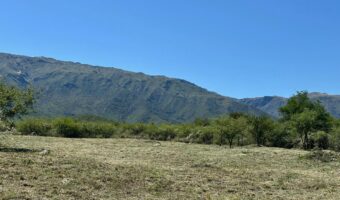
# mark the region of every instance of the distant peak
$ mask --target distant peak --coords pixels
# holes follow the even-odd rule
[[[328,96],[330,95],[326,93],[316,92],[312,92],[308,94],[310,95],[308,96],[313,97],[327,96]]]

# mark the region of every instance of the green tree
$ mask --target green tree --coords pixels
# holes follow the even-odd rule
[[[206,118],[197,118],[196,120],[195,118],[194,125],[197,126],[203,126],[203,127],[211,125],[210,124],[210,120]]]
[[[22,115],[27,114],[30,108],[32,108],[33,102],[33,92],[31,89],[25,90],[24,91],[19,89],[12,86],[7,85],[2,82],[0,82],[0,125],[2,126],[1,130],[6,130],[8,126],[8,125],[13,126],[14,124],[12,120],[15,117],[19,117]],[[3,136],[5,135],[0,135],[0,146],[5,146],[10,144],[6,143],[8,144],[3,144]]]
[[[340,151],[340,127],[335,128],[331,133],[331,135],[330,144],[332,149],[336,151]]]
[[[269,133],[268,140],[268,141],[270,144],[270,146],[276,147],[289,148],[293,148],[295,144],[296,132],[291,126],[292,126],[292,124],[288,122],[276,122],[274,126],[274,130],[273,131]]]
[[[215,143],[221,146],[227,143],[227,137],[229,141],[231,140],[229,139],[234,137],[233,133],[230,133],[230,125],[231,127],[230,119],[232,118],[226,117],[220,117],[214,122],[216,123],[215,126],[217,129],[217,135]]]
[[[302,142],[304,149],[308,149],[313,147],[312,141],[310,140],[310,136],[313,132],[322,131],[328,134],[332,130],[333,124],[333,120],[331,116],[321,104],[319,101],[313,101],[308,97],[308,93],[304,91],[298,93],[289,99],[286,105],[280,108],[280,111],[282,115],[282,120],[285,122],[291,122],[294,128],[298,133]]]
[[[340,119],[333,119],[333,124],[334,128],[340,128]]]
[[[307,110],[316,112],[316,119],[314,125],[313,123],[313,127],[314,129],[323,131],[328,132],[332,129],[332,119],[331,115],[327,112],[323,105],[318,101],[312,101],[308,96],[308,92],[304,91],[300,92],[297,92],[297,94],[290,98],[285,106],[281,107],[279,110],[282,115],[282,120],[284,121],[288,121],[292,119],[295,115],[300,114],[306,111]]]
[[[306,108],[307,109],[314,110],[315,104],[309,99],[307,91],[299,91],[301,92],[297,92],[297,94],[288,99],[288,100],[287,104],[279,109],[280,113],[282,114],[283,120],[289,120],[296,114],[304,112]]]
[[[309,138],[311,133],[315,131],[314,126],[317,120],[317,112],[315,111],[309,110],[307,108],[304,112],[296,114],[292,116],[291,121],[298,134],[299,134],[303,145],[303,148],[306,149],[310,148]]]
[[[249,119],[250,124],[250,132],[252,135],[258,146],[265,145],[267,140],[267,138],[274,128],[274,124],[273,120],[268,117],[264,116],[254,116]]]
[[[218,129],[219,129],[217,140],[217,144],[222,145],[228,143],[231,149],[233,145],[236,138],[243,141],[244,136],[247,130],[247,120],[243,117],[241,116],[236,118],[230,117],[221,118],[216,121]],[[239,141],[240,145],[241,141]]]
[[[233,119],[231,125],[232,125],[232,129],[236,134],[237,145],[242,146],[244,145],[244,139],[247,135],[249,131],[248,119],[247,116],[240,116],[240,117]]]
[[[328,149],[330,145],[329,136],[329,134],[328,134],[323,131],[318,131],[311,134],[312,145],[320,149]]]
[[[13,118],[18,117],[19,117],[28,113],[32,107],[34,102],[34,98],[33,91],[32,89],[21,90],[13,86],[9,86],[1,82],[0,85],[0,120],[7,122],[10,122]]]

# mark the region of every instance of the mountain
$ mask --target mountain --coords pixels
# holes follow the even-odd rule
[[[251,98],[240,99],[239,102],[245,104],[259,109],[263,111],[264,112],[268,113],[268,114],[277,118],[279,117],[279,114],[278,109],[286,104],[287,100],[286,98],[275,96],[267,96],[263,97]]]
[[[248,98],[239,100],[240,103],[243,103],[257,108],[275,117],[279,117],[280,115],[278,111],[280,107],[284,106],[287,102],[287,98],[280,97],[276,96],[266,96],[264,97],[252,98]],[[334,117],[339,118],[340,118],[340,95],[330,95],[325,93],[321,93],[313,92],[314,93],[309,93],[309,97],[313,100],[316,101],[320,101],[322,105],[324,105],[328,112],[330,112]]]
[[[199,117],[213,117],[233,112],[243,112],[255,114],[265,114],[257,108],[243,104],[232,98],[222,96],[204,89],[184,80],[169,78],[162,76],[150,76],[140,73],[135,73],[109,67],[103,67],[87,65],[73,62],[66,62],[44,57],[31,57],[0,53],[0,77],[9,83],[23,88],[32,85],[38,93],[38,98],[35,107],[36,112],[35,115],[42,116],[70,116],[90,114],[117,120],[131,122],[187,122]]]

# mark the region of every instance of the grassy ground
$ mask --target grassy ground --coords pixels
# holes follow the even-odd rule
[[[39,151],[16,151],[9,149],[0,151],[0,199],[340,199],[340,161],[326,163],[304,159],[306,152],[298,150],[289,150],[274,148],[239,148],[229,149],[224,147],[170,142],[159,142],[129,139],[73,139],[23,136],[12,136],[4,138],[5,142],[13,147],[25,149],[34,149]],[[44,151],[40,152],[39,149],[47,149],[51,152]]]

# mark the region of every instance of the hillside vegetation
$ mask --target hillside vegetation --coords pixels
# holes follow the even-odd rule
[[[171,142],[158,142],[146,140],[122,139],[74,139],[24,136],[8,136],[5,140],[15,148],[38,150],[37,152],[8,152],[0,151],[0,199],[300,199],[340,199],[340,163],[338,159],[326,163],[315,160],[307,159],[308,152],[299,150],[288,150],[276,148],[261,148],[247,147],[231,149],[213,145],[200,145]]]
[[[177,124],[130,123],[124,123],[101,119],[90,116],[86,116],[75,118],[63,118],[49,119],[29,118],[19,121],[15,124],[18,131],[27,135],[51,136],[75,138],[140,138],[165,141],[169,140],[191,143],[227,145],[231,148],[234,146],[242,146],[252,144],[259,146],[281,147],[286,148],[321,149],[331,149],[336,151],[340,151],[340,121],[332,117],[320,103],[311,100],[306,92],[299,92],[290,98],[285,106],[281,107],[280,111],[282,118],[277,120],[264,116],[254,116],[241,113],[233,113],[227,116],[223,116],[212,119],[196,119],[193,123]]]
[[[150,76],[140,73],[134,73],[110,67],[100,67],[71,62],[59,61],[51,58],[41,57],[31,57],[0,53],[0,78],[13,85],[23,88],[32,85],[39,95],[36,103],[35,116],[53,117],[60,116],[75,116],[87,114],[95,115],[120,121],[137,122],[164,122],[177,123],[190,122],[199,117],[214,117],[234,112],[243,112],[260,115],[266,114],[279,118],[278,108],[282,106],[287,102],[286,98],[274,96],[270,97],[250,98],[237,100],[233,98],[225,97],[209,91],[184,80],[169,78],[162,76]],[[310,97],[314,100],[319,100],[334,117],[340,118],[340,97],[336,95],[329,95],[321,93],[311,93]]]
[[[0,198],[5,199],[226,199],[340,199],[340,170],[340,143],[340,120],[332,117],[321,103],[311,99],[307,92],[302,91],[289,98],[284,106],[278,108],[282,118],[276,119],[267,116],[250,115],[246,113],[233,113],[215,118],[198,118],[193,123],[170,124],[138,123],[119,122],[90,115],[64,118],[19,118],[29,112],[34,104],[35,95],[31,89],[24,90],[0,83]],[[116,138],[114,140],[100,138]],[[273,148],[282,147],[287,149]]]
[[[13,85],[24,87],[32,85],[38,94],[35,106],[35,115],[48,117],[65,116],[75,116],[87,114],[95,115],[120,121],[135,122],[188,122],[200,117],[213,117],[234,112],[245,112],[251,114],[264,114],[262,111],[247,105],[239,103],[234,99],[222,96],[199,87],[187,81],[159,76],[150,76],[140,73],[133,73],[114,68],[93,66],[70,62],[65,62],[43,57],[30,57],[7,54],[0,54],[0,76],[7,82]]]

